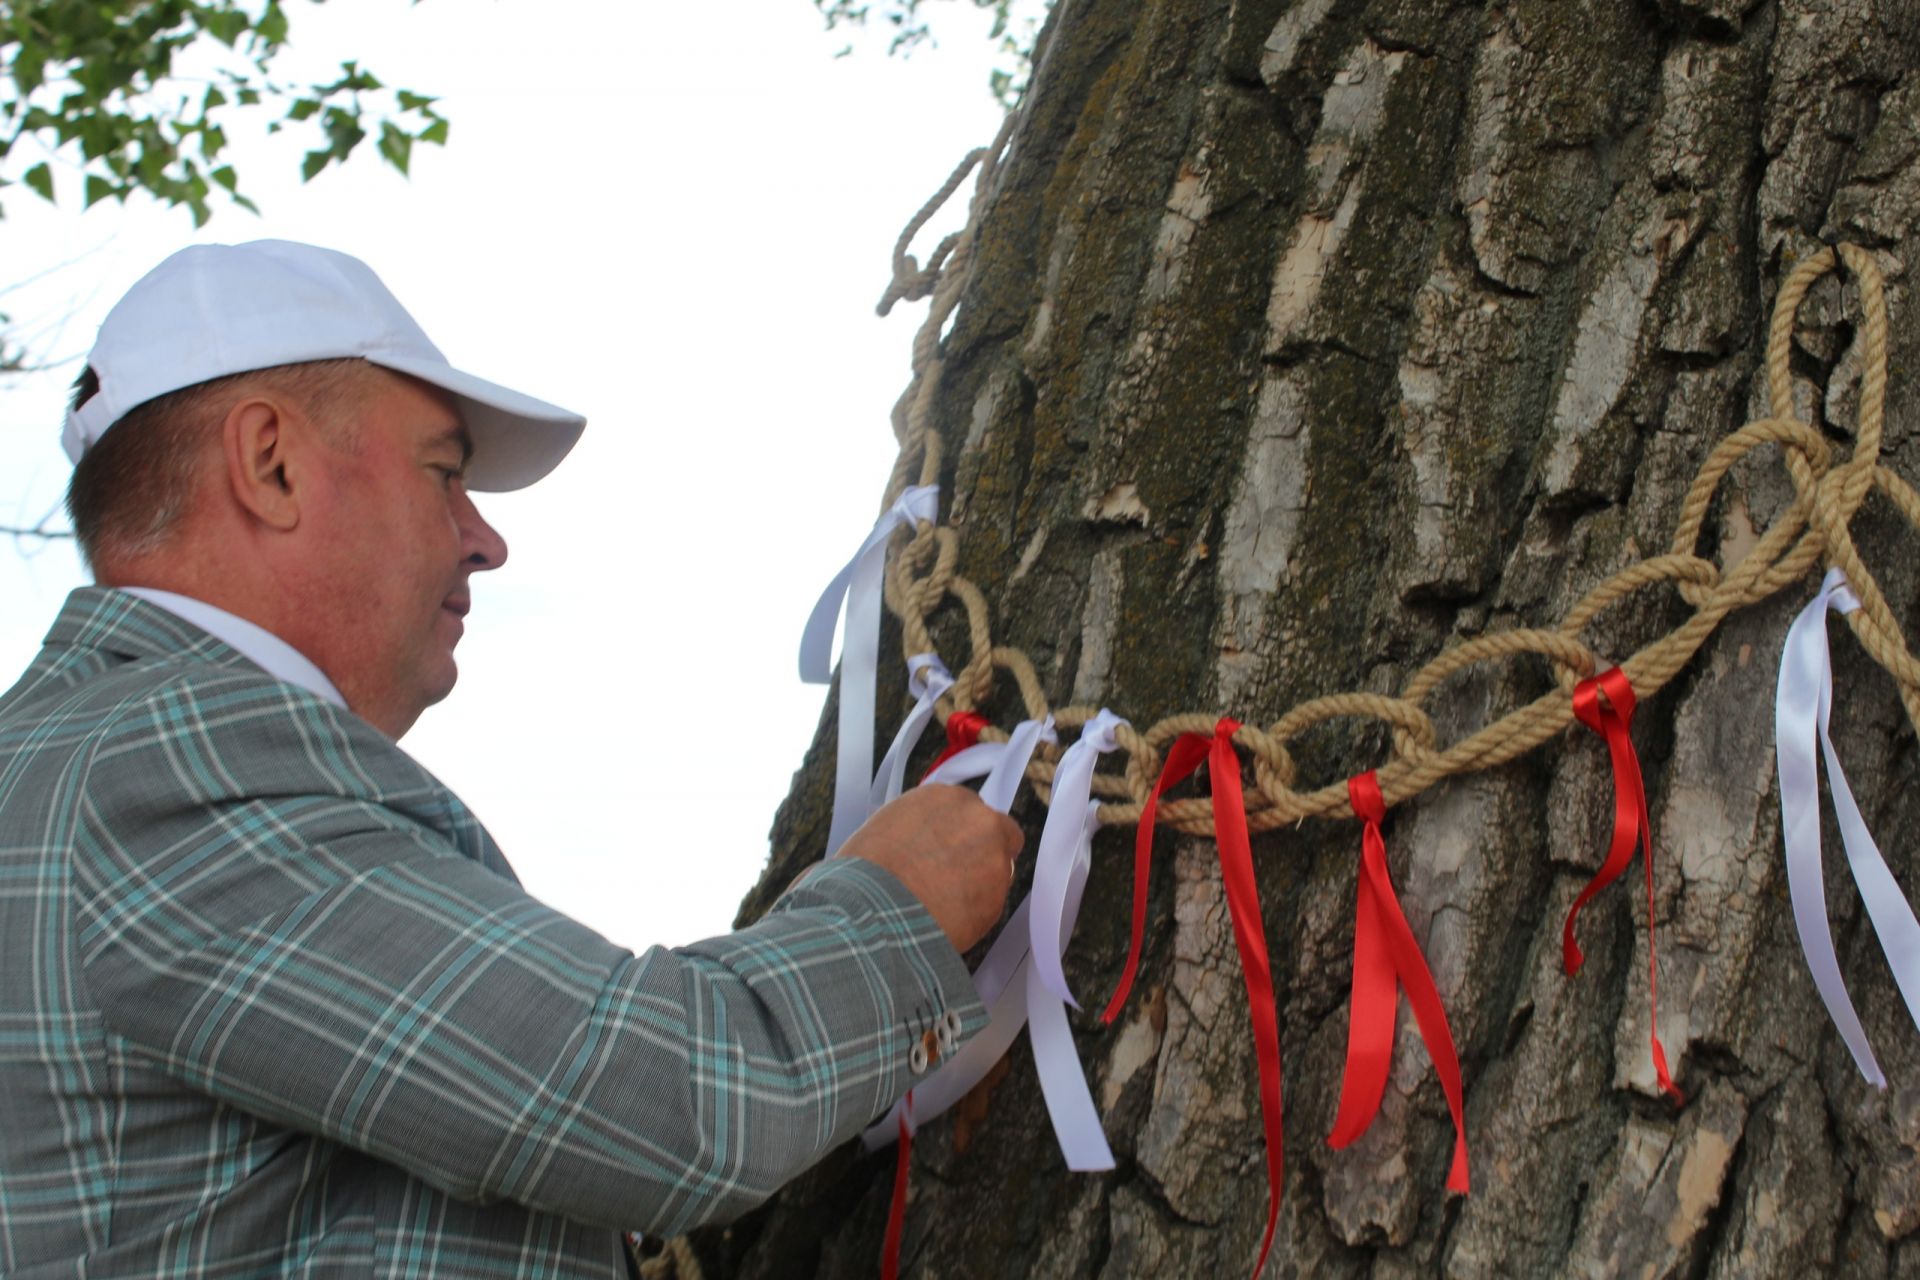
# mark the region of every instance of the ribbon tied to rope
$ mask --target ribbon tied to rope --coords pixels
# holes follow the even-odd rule
[[[1826,764],[1830,791],[1849,866],[1875,932],[1912,1018],[1920,1026],[1920,924],[1871,836],[1835,752],[1829,730],[1833,694],[1826,617],[1829,610],[1847,614],[1861,607],[1839,569],[1829,571],[1818,594],[1805,606],[1788,629],[1776,693],[1776,750],[1787,873],[1797,933],[1818,993],[1864,1079],[1881,1089],[1887,1085],[1847,992],[1832,942],[1823,883],[1816,741]]]
[[[1462,1076],[1444,1007],[1423,954],[1405,918],[1391,883],[1381,826],[1386,808],[1374,771],[1349,779],[1350,802],[1363,824],[1362,861],[1358,880],[1348,1048],[1339,1107],[1329,1145],[1341,1150],[1363,1135],[1378,1115],[1392,1062],[1400,989],[1405,989],[1423,1040],[1440,1079],[1457,1134],[1446,1184],[1448,1190],[1465,1194],[1469,1187]]]
[[[1241,724],[1228,716],[1220,718],[1212,735],[1189,733],[1177,737],[1144,806],[1136,834],[1134,898],[1130,948],[1120,981],[1102,1017],[1110,1024],[1124,1004],[1136,976],[1142,946],[1153,837],[1159,799],[1165,791],[1194,772],[1203,760],[1208,763],[1217,845],[1230,916],[1241,963],[1255,1045],[1269,1184],[1269,1212],[1254,1275],[1262,1271],[1273,1241],[1284,1183],[1281,1096],[1281,1068],[1275,999],[1252,859],[1239,760],[1232,741]]]
[[[949,759],[976,744],[988,723],[985,717],[971,710],[956,710],[950,715],[946,725],[947,744],[933,760],[923,776],[923,783],[931,778]]]
[[[1649,956],[1649,1016],[1651,1053],[1659,1086],[1678,1104],[1685,1098],[1672,1080],[1665,1050],[1659,1036],[1657,1004],[1658,967],[1655,940],[1655,900],[1651,832],[1643,778],[1629,728],[1636,702],[1631,683],[1617,665],[1577,684],[1573,697],[1574,716],[1606,741],[1611,761],[1615,799],[1615,815],[1610,847],[1602,865],[1574,901],[1563,926],[1563,968],[1569,976],[1577,974],[1585,959],[1575,937],[1576,918],[1588,902],[1625,872],[1637,848],[1644,850]]]
[[[869,815],[880,614],[886,547],[894,531],[938,518],[938,486],[908,487],[886,511],[851,559],[833,578],[816,603],[803,630],[799,653],[800,678],[807,683],[827,683],[831,680],[832,636],[844,602],[846,618],[842,645],[835,798],[827,853],[832,854]]]
[[[1045,990],[1058,1000],[1079,1008],[1064,976],[1061,962],[1077,911],[1076,879],[1083,884],[1086,872],[1079,864],[1090,851],[1090,834],[1084,809],[1090,800],[1093,775],[1100,756],[1117,748],[1116,731],[1128,722],[1104,708],[1082,728],[1080,736],[1057,764],[1052,785],[1053,799],[1040,837],[1032,892],[1031,941],[1035,972]]]
[[[953,676],[935,654],[921,654],[908,658],[908,687],[917,700],[904,719],[872,780],[867,803],[867,817],[902,794],[907,760],[933,716],[937,702],[954,684]]]
[[[1056,768],[1053,802],[1037,854],[1034,890],[1021,901],[974,974],[976,990],[989,1010],[989,1024],[911,1090],[913,1127],[921,1120],[940,1114],[968,1093],[1004,1055],[1024,1025],[1028,1030],[1049,1115],[1068,1167],[1078,1171],[1111,1169],[1114,1163],[1082,1072],[1062,1003],[1071,996],[1052,990],[1036,961],[1035,940],[1053,949],[1049,972],[1065,988],[1058,958],[1070,939],[1090,864],[1091,837],[1097,826],[1097,805],[1090,800],[1092,770],[1100,753],[1114,748],[1113,731],[1123,720],[1104,714],[1092,721]],[[987,774],[979,795],[989,806],[1006,813],[1037,744],[1053,737],[1051,719],[1020,724],[1006,743],[979,743],[958,753],[927,776],[926,783],[956,783]],[[889,1116],[867,1130],[863,1138],[870,1150],[897,1140],[898,1120],[908,1113],[905,1099]]]
[[[1003,1057],[1023,1026],[1027,1028],[1044,1099],[1066,1164],[1075,1171],[1101,1171],[1115,1166],[1077,1056],[1063,1002],[1071,999],[1058,961],[1071,937],[1090,867],[1091,840],[1098,827],[1098,802],[1091,800],[1092,775],[1100,755],[1115,748],[1114,732],[1124,721],[1104,710],[1087,725],[1056,767],[1052,800],[1037,853],[1034,890],[1021,902],[974,974],[976,990],[989,1010],[989,1023],[862,1136],[869,1151],[895,1140],[900,1145],[882,1263],[883,1277],[897,1274],[912,1138],[919,1119],[940,1114],[972,1090]],[[1006,743],[977,743],[959,749],[928,773],[923,784],[955,783],[986,774],[980,797],[993,808],[1006,813],[1038,742],[1054,740],[1050,719],[1020,724]]]

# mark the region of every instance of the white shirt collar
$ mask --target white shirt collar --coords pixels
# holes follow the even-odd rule
[[[274,677],[300,687],[345,710],[346,701],[322,671],[303,654],[264,628],[219,608],[187,596],[153,588],[125,587],[117,589],[160,607],[222,641]]]

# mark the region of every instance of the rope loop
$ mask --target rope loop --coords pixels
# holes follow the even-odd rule
[[[923,524],[915,535],[889,563],[885,577],[885,599],[889,608],[904,621],[911,618],[923,623],[947,593],[954,576],[958,558],[959,542],[957,533],[949,527],[934,527]]]
[[[1612,604],[1652,585],[1670,581],[1684,585],[1691,584],[1697,587],[1714,587],[1720,584],[1720,571],[1710,562],[1685,553],[1657,557],[1628,566],[1599,583],[1577,602],[1562,621],[1558,634],[1566,640],[1577,643],[1577,637],[1600,612]],[[1568,672],[1560,671],[1556,675],[1561,686],[1569,695],[1577,681],[1567,678]]]
[[[887,316],[896,301],[913,301],[931,294],[941,278],[942,270],[964,233],[955,233],[943,239],[930,256],[927,267],[922,269],[908,250],[913,239],[940,208],[944,206],[974,168],[988,161],[988,148],[976,148],[965,156],[938,190],[909,220],[896,243],[893,255],[893,276],[877,307],[878,315]]]
[[[1335,718],[1366,717],[1381,720],[1398,732],[1406,733],[1413,749],[1402,754],[1432,753],[1436,739],[1432,721],[1419,706],[1396,697],[1370,693],[1347,693],[1322,696],[1298,705],[1273,724],[1267,733],[1283,742],[1291,740],[1309,728]]]
[[[1006,646],[992,646],[990,650],[993,665],[1013,675],[1021,695],[1028,719],[1042,719],[1048,714],[1049,709],[1043,688],[1029,657],[1021,650]]]
[[[1549,659],[1559,684],[1570,692],[1578,681],[1592,675],[1597,668],[1596,656],[1574,636],[1559,632],[1533,629],[1519,629],[1480,635],[1438,655],[1411,677],[1401,692],[1402,700],[1419,707],[1436,686],[1463,669],[1481,662],[1525,654],[1537,654]]]
[[[1773,528],[1791,527],[1797,535],[1806,526],[1818,486],[1832,465],[1831,448],[1820,433],[1795,419],[1776,417],[1752,421],[1717,444],[1695,476],[1683,505],[1670,550],[1674,556],[1696,556],[1704,520],[1721,480],[1744,455],[1765,443],[1782,445],[1782,457],[1795,491],[1795,500],[1775,522]],[[1729,566],[1711,579],[1681,579],[1678,586],[1683,599],[1697,609],[1706,607],[1722,577],[1741,579],[1746,584],[1741,603],[1752,603],[1798,579],[1821,547],[1818,534],[1786,539],[1792,548],[1777,547],[1765,560],[1755,560],[1758,544],[1737,565]]]
[[[1263,747],[1267,768],[1256,767],[1255,778],[1260,793],[1279,819],[1291,820],[1321,812],[1328,790],[1344,794],[1345,783],[1305,796],[1292,789],[1294,763],[1285,745],[1311,727],[1336,718],[1369,718],[1385,722],[1392,731],[1394,760],[1403,765],[1429,763],[1437,758],[1435,730],[1430,718],[1417,704],[1395,697],[1370,693],[1349,693],[1323,696],[1298,705],[1265,730]],[[1391,764],[1382,769],[1383,776],[1392,768]],[[1335,796],[1336,804],[1346,803]]]
[[[1297,773],[1297,765],[1282,739],[1254,726],[1245,725],[1235,734],[1235,740],[1247,746],[1252,753],[1255,787],[1249,798],[1249,813],[1257,811],[1256,799],[1283,813],[1297,817],[1300,811],[1300,796],[1292,789]]]

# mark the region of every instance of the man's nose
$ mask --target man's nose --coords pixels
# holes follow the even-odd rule
[[[473,571],[487,571],[501,567],[507,560],[508,548],[504,537],[483,518],[469,496],[462,490],[463,509],[460,518],[463,546],[466,552],[465,561]]]

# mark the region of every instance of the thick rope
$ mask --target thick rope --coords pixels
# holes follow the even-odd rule
[[[1266,727],[1243,726],[1233,738],[1252,757],[1253,785],[1246,794],[1250,829],[1268,831],[1307,817],[1352,817],[1346,778],[1302,791],[1288,744],[1314,725],[1341,718],[1372,719],[1392,730],[1388,759],[1375,767],[1388,806],[1407,800],[1448,777],[1493,768],[1541,745],[1573,723],[1571,689],[1600,665],[1580,637],[1596,616],[1631,595],[1670,586],[1693,611],[1687,619],[1619,664],[1642,701],[1670,682],[1728,615],[1800,582],[1820,562],[1842,570],[1863,607],[1846,618],[1867,653],[1893,677],[1911,721],[1920,732],[1920,669],[1889,606],[1854,544],[1849,526],[1868,494],[1878,492],[1913,526],[1920,529],[1920,494],[1877,461],[1884,425],[1888,320],[1881,272],[1867,251],[1844,243],[1798,262],[1777,296],[1766,351],[1769,415],[1741,427],[1716,446],[1691,482],[1668,553],[1628,566],[1591,589],[1552,630],[1514,630],[1478,636],[1446,650],[1415,673],[1397,695],[1357,692],[1321,696],[1297,706]],[[885,503],[909,483],[936,483],[942,448],[929,419],[943,373],[939,338],[965,287],[984,203],[1003,162],[1013,117],[993,145],[970,154],[930,204],[917,213],[894,251],[896,277],[881,304],[932,294],[932,307],[912,346],[912,380],[894,412],[900,450]],[[1062,729],[1078,728],[1097,712],[1091,707],[1050,708],[1032,662],[1021,650],[993,643],[986,597],[956,571],[960,538],[954,528],[922,522],[912,535],[900,534],[888,567],[886,603],[901,623],[906,653],[934,653],[928,619],[952,600],[966,619],[971,655],[938,710],[941,720],[986,702],[1001,672],[1013,679],[1029,718],[1051,715]],[[1843,264],[1856,284],[1863,321],[1857,439],[1849,459],[1836,463],[1823,435],[1794,417],[1789,359],[1795,316],[1811,285]],[[1796,498],[1736,564],[1723,568],[1697,554],[1699,538],[1718,486],[1737,461],[1761,446],[1777,446]],[[1546,659],[1560,687],[1452,744],[1441,745],[1423,703],[1439,685],[1470,666],[1524,655]],[[1219,712],[1171,714],[1143,731],[1124,726],[1117,739],[1126,759],[1121,774],[1098,773],[1094,784],[1103,824],[1135,824],[1160,769],[1162,749],[1182,732],[1211,733]],[[966,228],[942,242],[923,271],[906,251],[910,240],[977,167]],[[1210,799],[1162,801],[1159,820],[1191,835],[1213,831]],[[1035,758],[1027,773],[1045,795],[1060,748],[1054,745]],[[1004,741],[1008,733],[990,725],[981,738]]]

